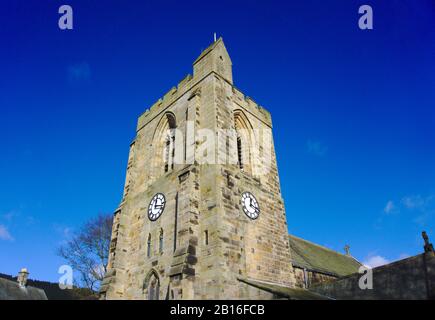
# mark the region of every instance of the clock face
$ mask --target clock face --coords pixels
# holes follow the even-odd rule
[[[258,202],[254,196],[249,192],[245,192],[242,194],[241,201],[242,207],[244,212],[249,218],[254,220],[258,218],[260,213],[260,208]]]
[[[165,197],[162,193],[157,193],[152,199],[149,205],[148,212],[148,216],[151,221],[155,221],[160,217],[164,210],[166,202]]]

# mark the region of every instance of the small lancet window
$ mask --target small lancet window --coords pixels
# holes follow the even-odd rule
[[[159,243],[159,253],[163,253],[163,229],[160,230]]]
[[[150,233],[148,238],[147,245],[147,257],[150,258],[151,256],[151,235]]]
[[[205,230],[204,233],[204,243],[207,247],[209,243],[209,237],[208,230]]]

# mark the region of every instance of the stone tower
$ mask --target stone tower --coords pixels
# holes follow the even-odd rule
[[[294,287],[294,272],[291,265],[286,218],[281,192],[271,131],[272,124],[270,113],[243,94],[233,85],[232,63],[221,37],[202,53],[193,64],[193,76],[189,75],[138,118],[137,135],[130,147],[123,199],[115,213],[108,269],[100,291],[102,299],[264,299],[273,298],[272,294],[251,285],[249,281],[286,287]]]

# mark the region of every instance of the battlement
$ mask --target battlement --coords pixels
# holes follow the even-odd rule
[[[271,117],[269,112],[264,108],[258,104],[251,98],[245,95],[233,85],[232,78],[232,65],[231,60],[221,38],[219,39],[202,52],[193,64],[193,77],[190,73],[182,79],[179,83],[168,91],[160,98],[148,109],[139,116],[137,127],[138,131],[149,121],[148,118],[151,114],[157,114],[163,108],[165,108],[173,103],[199,82],[210,74],[214,74],[223,79],[232,86],[233,101],[267,123],[271,126]]]
[[[254,101],[252,98],[244,94],[238,89],[234,86],[232,87],[233,97],[233,101],[242,107],[243,107],[247,109],[251,112],[271,125],[271,116],[268,110]]]
[[[154,103],[150,108],[145,110],[140,116],[138,120],[138,124],[137,129],[138,130],[147,122],[147,118],[151,113],[158,112],[162,108],[164,108],[171,104],[184,94],[191,89],[194,84],[194,77],[189,74],[179,82],[178,85],[173,87]],[[243,108],[247,109],[251,112],[271,125],[271,116],[269,112],[265,108],[254,101],[251,97],[246,95],[233,85],[232,84],[233,101],[239,105]]]
[[[162,108],[171,104],[172,103],[184,94],[191,88],[193,84],[192,79],[194,78],[189,74],[179,82],[178,85],[173,87],[162,96],[164,97],[159,98],[150,108],[145,110],[140,116],[138,120],[138,124],[137,129],[139,130],[146,122],[147,117],[153,112],[158,112],[158,110]]]

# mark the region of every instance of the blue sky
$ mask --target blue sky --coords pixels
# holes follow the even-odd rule
[[[232,59],[235,85],[271,112],[281,181],[290,233],[341,251],[345,244],[349,244],[353,255],[360,260],[375,263],[390,261],[422,252],[421,230],[425,230],[435,239],[435,4],[432,0],[349,1],[231,1],[223,0],[208,4],[203,1],[133,1],[128,5],[123,1],[13,1],[0,3],[0,147],[0,272],[14,274],[23,266],[29,268],[32,278],[56,281],[62,260],[55,255],[55,248],[85,221],[101,212],[111,212],[117,207],[122,194],[129,144],[134,137],[137,117],[168,90],[191,71],[193,61],[212,41],[214,32],[223,37]],[[58,28],[58,7],[66,2],[74,8],[74,30],[62,31]],[[373,5],[375,30],[363,31],[358,28],[358,7],[363,4]]]

